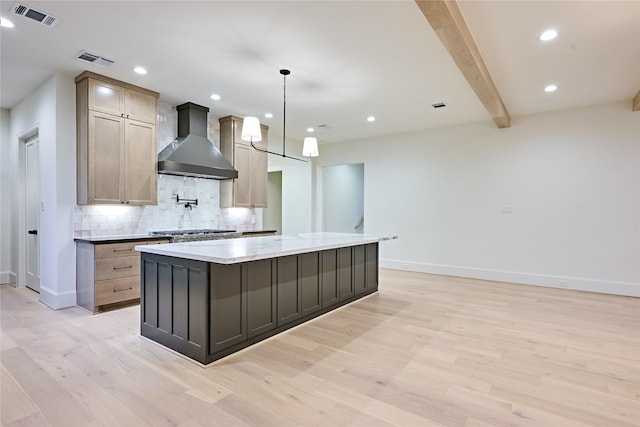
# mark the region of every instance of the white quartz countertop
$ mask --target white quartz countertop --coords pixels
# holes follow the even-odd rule
[[[396,239],[398,236],[390,236],[343,233],[328,233],[307,233],[295,235],[283,235],[228,239],[164,244],[155,244],[135,247],[136,251],[154,254],[224,264],[230,264],[324,250],[365,244],[388,240]]]

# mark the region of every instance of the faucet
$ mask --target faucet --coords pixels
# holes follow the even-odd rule
[[[193,207],[198,205],[198,199],[187,199],[183,198],[181,199],[179,195],[176,194],[176,203],[180,204],[184,204],[184,208],[189,208],[191,211]]]

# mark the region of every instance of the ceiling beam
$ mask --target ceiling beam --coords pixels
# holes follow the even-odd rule
[[[420,9],[432,27],[466,79],[496,124],[500,128],[510,128],[510,117],[469,30],[463,17],[458,5],[455,0],[415,0]]]
[[[640,89],[633,99],[633,106],[632,110],[635,111],[640,111]]]

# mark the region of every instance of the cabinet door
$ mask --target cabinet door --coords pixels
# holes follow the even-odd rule
[[[125,130],[123,118],[102,113],[90,111],[88,117],[88,165],[87,169],[88,179],[88,203],[106,204],[121,203],[124,199],[124,138]]]
[[[321,277],[322,299],[322,308],[329,307],[338,303],[339,301],[339,294],[337,276],[337,249],[332,249],[323,251],[321,252]]]
[[[251,171],[250,169],[251,177],[251,190],[250,188],[251,195],[250,200],[252,207],[267,207],[267,181],[268,183],[267,166],[268,161],[267,157],[267,153],[256,150],[251,147]]]
[[[233,184],[233,197],[234,201],[233,206],[238,207],[250,207],[251,205],[250,195],[251,177],[251,147],[243,144],[234,144],[234,166],[238,173],[238,178],[234,179]]]
[[[90,110],[104,113],[123,117],[125,97],[123,87],[93,79],[88,79],[89,83],[88,92],[88,109]]]
[[[276,289],[273,264],[271,259],[249,262],[246,265],[247,289],[247,313],[248,339],[259,335],[276,327]]]
[[[300,283],[301,303],[302,317],[320,310],[322,303],[322,295],[320,283],[320,279],[319,262],[320,252],[300,254]]]
[[[124,94],[125,98],[124,109],[125,118],[141,121],[155,125],[156,121],[156,99],[154,96],[141,92],[129,89],[125,89]]]
[[[247,339],[247,325],[246,283],[243,279],[242,270],[242,264],[232,264],[228,265],[218,264],[210,264],[210,320],[209,330],[210,334],[209,341],[210,345],[209,354],[213,354],[230,346],[241,343]]]
[[[157,165],[156,142],[156,126],[152,124],[131,120],[125,120],[125,164],[124,168],[125,174],[125,199],[126,203],[139,205],[150,204],[157,204]]]
[[[277,303],[278,327],[301,318],[301,299],[300,288],[298,280],[298,257],[295,255],[277,258]]]
[[[233,143],[246,144],[250,143],[241,139],[242,127],[243,122],[244,121],[233,118],[230,122],[231,130],[233,136],[232,139]]]
[[[338,280],[339,296],[340,302],[351,298],[355,295],[352,277],[352,247],[347,247],[338,249]]]
[[[352,248],[353,262],[353,285],[355,294],[358,295],[365,293],[367,290],[367,285],[365,277],[365,248],[364,244],[359,246],[355,246]]]
[[[371,244],[366,245],[365,255],[366,253],[366,284],[367,290],[372,290],[378,288],[378,243],[371,243]]]

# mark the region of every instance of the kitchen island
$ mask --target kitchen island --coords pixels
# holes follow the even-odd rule
[[[207,364],[378,290],[378,243],[395,237],[356,234],[334,233],[309,233],[292,236],[271,236],[140,246],[135,247],[141,254],[141,335],[166,346],[203,364]]]

